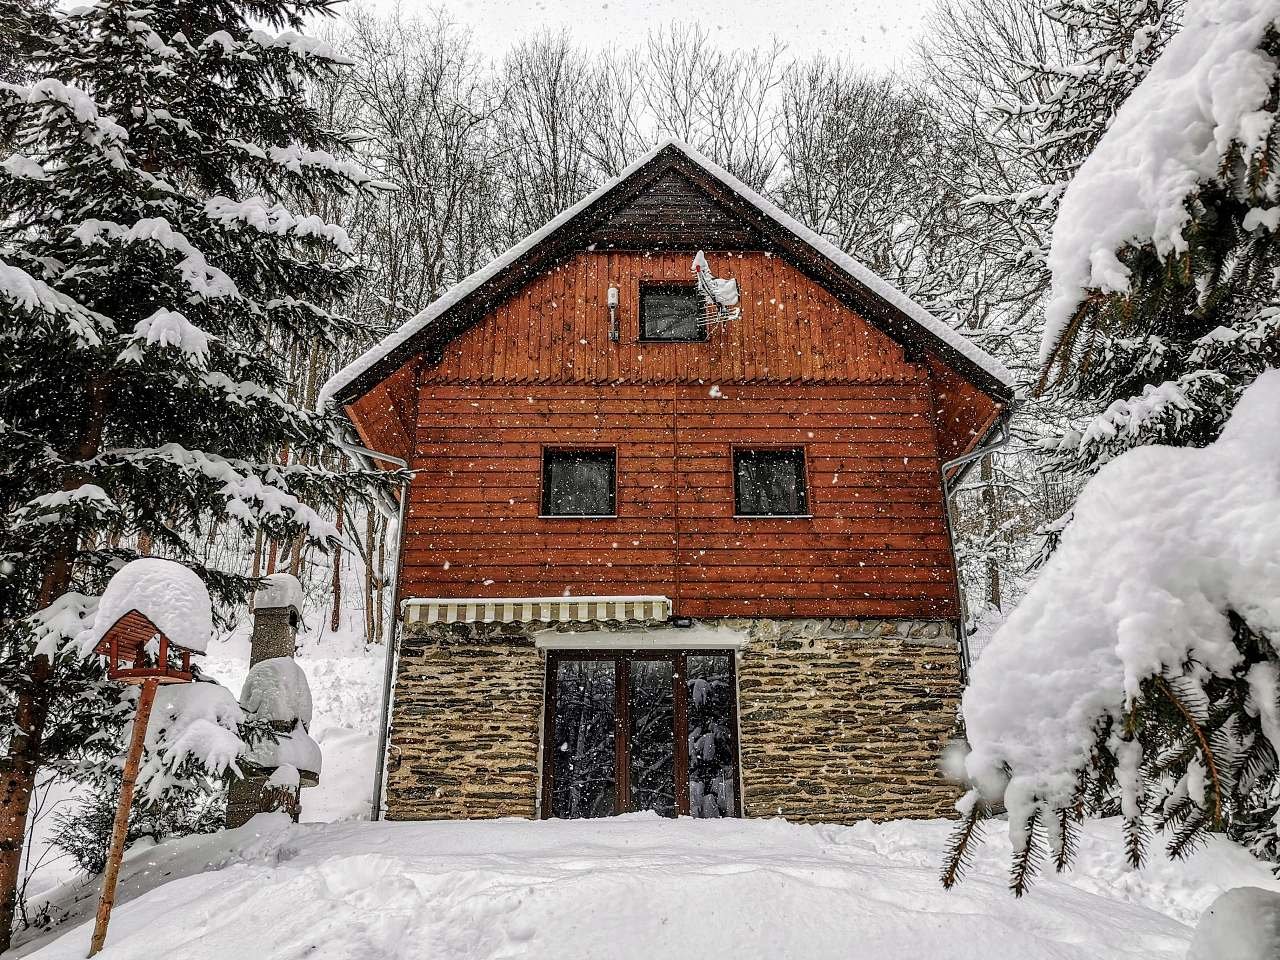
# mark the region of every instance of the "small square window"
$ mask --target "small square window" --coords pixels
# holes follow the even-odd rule
[[[736,450],[734,454],[735,488],[735,513],[744,516],[795,516],[808,514],[804,453],[802,448],[786,449]]]
[[[694,285],[688,284],[642,284],[640,290],[640,340],[645,341],[707,341],[707,334],[705,300]]]
[[[545,450],[544,454],[543,471],[542,512],[543,516],[615,516],[615,490],[616,456],[614,450]]]

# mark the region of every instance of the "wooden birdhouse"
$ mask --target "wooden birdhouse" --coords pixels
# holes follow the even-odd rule
[[[139,684],[152,679],[162,683],[181,683],[192,681],[190,661],[192,650],[175,643],[146,616],[134,608],[117,620],[104,634],[95,648],[96,652],[108,658],[108,678],[123,683]]]

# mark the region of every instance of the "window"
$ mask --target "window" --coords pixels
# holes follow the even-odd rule
[[[735,488],[735,514],[743,516],[789,516],[806,515],[808,511],[805,477],[804,452],[802,448],[785,449],[736,450],[734,454]]]
[[[706,310],[705,301],[695,286],[686,284],[642,284],[640,290],[640,340],[645,341],[707,341]]]
[[[615,512],[615,451],[607,450],[544,450],[542,502],[542,515],[547,516],[613,516]]]
[[[725,651],[597,653],[566,651],[552,653],[548,660],[546,725],[543,776],[543,817],[584,818],[651,810],[665,816],[688,815],[701,819],[738,816],[734,656]]]

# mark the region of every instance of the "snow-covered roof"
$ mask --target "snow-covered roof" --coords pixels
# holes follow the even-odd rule
[[[93,646],[123,617],[134,609],[142,614],[173,643],[200,654],[206,651],[213,629],[210,597],[204,583],[192,570],[177,562],[159,558],[141,558],[129,562],[113,575],[99,602],[93,624],[86,639],[86,646]]]
[[[1013,392],[1013,377],[1004,365],[957,331],[935,317],[901,291],[824,238],[808,228],[690,146],[676,139],[666,139],[635,161],[622,172],[481,269],[458,283],[422,311],[332,376],[321,388],[317,401],[319,408],[339,397],[363,375],[458,304],[611,193],[665,151],[676,150],[776,224],[812,248],[847,275],[947,347]]]

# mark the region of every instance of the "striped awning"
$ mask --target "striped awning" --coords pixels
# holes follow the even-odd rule
[[[666,621],[671,615],[671,601],[663,596],[630,596],[564,597],[531,598],[413,598],[404,600],[401,605],[405,624],[468,623],[504,623],[618,621]]]

